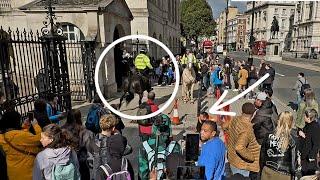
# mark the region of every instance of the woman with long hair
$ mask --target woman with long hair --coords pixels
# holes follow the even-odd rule
[[[303,129],[305,125],[304,117],[305,115],[305,111],[308,110],[314,109],[319,115],[319,106],[316,100],[314,91],[311,89],[306,89],[304,95],[305,93],[304,99],[299,105],[297,112],[297,116],[295,124],[298,129],[299,130]]]
[[[82,116],[80,110],[77,110],[73,109],[67,113],[67,119],[66,124],[62,126],[62,129],[65,129],[72,133],[72,137],[76,143],[76,145],[75,149],[77,153],[77,156],[79,161],[81,178],[83,180],[89,180],[90,178],[90,170],[88,164],[88,156],[89,158],[88,152],[91,152],[93,147],[92,148],[91,142],[94,136],[94,135],[91,131],[86,129],[82,124]]]
[[[290,180],[294,177],[295,173],[296,153],[296,146],[294,138],[292,134],[292,129],[294,126],[294,120],[293,116],[291,112],[286,111],[281,113],[279,117],[278,124],[276,128],[274,133],[269,134],[264,141],[261,147],[260,156],[260,167],[262,171],[261,180],[277,179],[278,180]]]
[[[65,179],[72,179],[76,180],[80,179],[79,170],[79,165],[76,152],[73,150],[76,146],[71,134],[69,131],[62,129],[56,124],[51,124],[44,127],[42,132],[40,141],[42,145],[45,149],[39,153],[36,157],[35,162],[33,169],[33,180],[44,180],[55,179],[59,176]]]

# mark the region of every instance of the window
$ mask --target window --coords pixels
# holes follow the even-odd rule
[[[286,15],[286,9],[283,9],[282,14],[282,15]]]
[[[242,30],[240,33],[241,37],[243,34]]]
[[[278,14],[278,8],[275,8],[274,14]]]
[[[83,40],[84,40],[84,36],[80,29],[73,25],[69,23],[66,24],[62,23],[62,26],[63,32],[68,41]]]
[[[293,9],[291,9],[290,14],[294,14],[295,10]]]
[[[286,23],[286,19],[282,19],[281,25],[281,29],[282,27],[284,30]]]

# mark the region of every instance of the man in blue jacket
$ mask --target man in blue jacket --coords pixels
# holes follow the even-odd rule
[[[217,87],[219,89],[221,94],[223,93],[222,84],[223,86],[223,75],[222,66],[220,63],[211,74],[211,81],[214,86],[214,91],[216,95],[216,91]]]
[[[58,97],[54,94],[49,94],[48,97],[48,101],[46,109],[47,113],[49,118],[52,123],[59,123],[60,119],[62,119],[65,115],[66,114],[59,111],[58,110]]]
[[[204,142],[201,148],[201,153],[199,157],[199,159],[197,163],[198,166],[204,166],[205,168],[205,174],[206,180],[221,180],[224,178],[225,174],[224,175],[225,169],[225,158],[226,148],[224,144],[217,134],[217,126],[215,122],[211,121],[204,121],[203,126],[202,124],[200,135],[201,133],[201,141]]]

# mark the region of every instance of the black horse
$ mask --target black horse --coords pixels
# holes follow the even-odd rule
[[[144,91],[148,91],[148,93],[151,91],[149,79],[146,77],[141,73],[137,72],[134,72],[130,74],[129,77],[125,78],[123,84],[123,94],[121,98],[120,97],[120,102],[119,107],[121,107],[123,99],[125,98],[127,104],[128,104],[134,99],[134,95],[135,93],[139,95],[139,106],[142,102],[142,100]]]

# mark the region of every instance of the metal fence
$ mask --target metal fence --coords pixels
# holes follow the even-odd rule
[[[0,91],[4,93],[7,100],[11,100],[15,102],[17,110],[23,114],[33,109],[33,102],[39,98],[44,98],[49,93],[57,94],[60,98],[60,105],[65,109],[71,109],[71,100],[81,100],[92,99],[94,92],[94,85],[93,78],[95,63],[95,42],[66,42],[66,38],[62,36],[41,36],[40,31],[32,32],[34,31],[27,32],[25,29],[21,31],[17,29],[13,31],[10,28],[6,31],[0,26]]]

